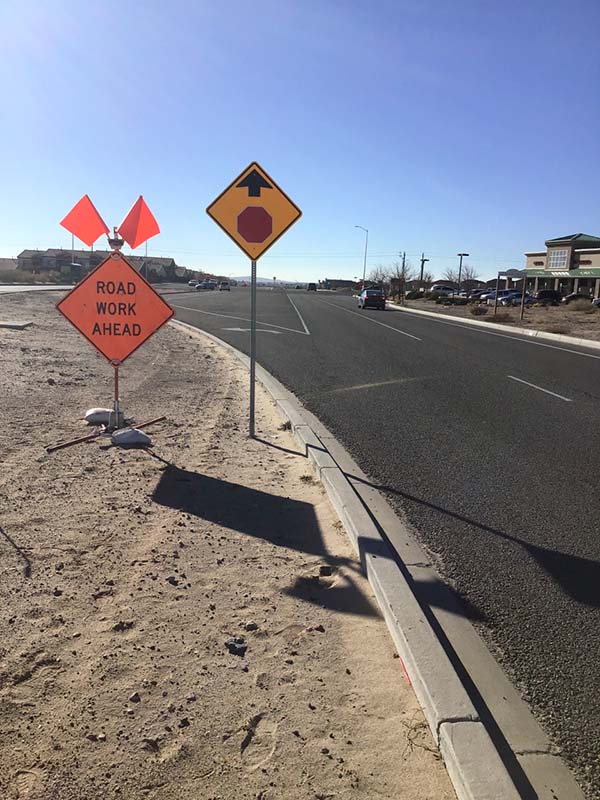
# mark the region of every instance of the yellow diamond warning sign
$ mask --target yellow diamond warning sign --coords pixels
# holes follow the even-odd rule
[[[254,161],[238,176],[206,210],[209,215],[252,260],[257,260],[300,217],[302,212],[264,170]]]

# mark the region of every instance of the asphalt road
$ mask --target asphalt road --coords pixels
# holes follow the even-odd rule
[[[440,573],[452,584],[464,602],[465,613],[478,625],[497,655],[579,776],[590,781],[600,797],[600,654],[599,650],[600,558],[598,474],[600,470],[598,404],[600,397],[600,351],[562,346],[392,311],[358,311],[354,299],[333,294],[258,290],[258,360],[297,395],[343,443],[375,485],[383,489],[435,558]],[[170,298],[178,318],[213,333],[243,351],[249,352],[249,290],[235,289],[230,293],[192,293]]]

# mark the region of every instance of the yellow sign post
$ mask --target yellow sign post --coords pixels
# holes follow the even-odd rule
[[[206,209],[207,213],[243,251],[251,260],[251,331],[250,376],[250,410],[249,433],[252,438],[255,434],[255,374],[256,352],[256,262],[301,216],[302,212],[257,162],[252,162]]]

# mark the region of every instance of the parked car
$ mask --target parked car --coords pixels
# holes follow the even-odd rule
[[[500,304],[505,307],[512,306],[520,306],[522,302],[523,297],[522,292],[518,291],[514,291],[509,294],[499,299]],[[529,305],[533,303],[533,299],[531,295],[526,292],[525,295],[524,304]]]
[[[317,291],[317,287],[316,283],[311,283],[313,282],[309,283],[308,282],[307,291]]]
[[[215,282],[214,282],[208,280],[204,280],[200,282],[195,287],[197,291],[214,290],[216,286]]]
[[[558,305],[561,301],[561,295],[559,291],[546,289],[536,292],[533,296],[534,302],[544,305]]]
[[[584,293],[574,292],[567,295],[562,298],[562,303],[568,304],[573,301],[577,300],[581,300],[592,301],[592,297],[588,294]]]
[[[433,284],[428,291],[432,294],[446,295],[445,296],[454,294],[456,290],[452,287],[442,284]]]
[[[218,287],[219,291],[230,291],[230,285],[228,281],[221,281]]]
[[[476,289],[471,291],[468,295],[469,299],[480,299],[482,295],[490,292],[489,286],[484,288]]]
[[[600,297],[596,298],[595,297],[592,301],[592,305],[595,306],[600,306]]]
[[[386,307],[385,302],[385,295],[383,291],[379,289],[364,289],[361,293],[358,299],[358,307],[362,309],[369,308],[376,308],[384,311]]]
[[[197,285],[198,281],[194,279],[188,281],[188,286],[193,287],[194,287]]]
[[[480,299],[484,300],[488,303],[494,303],[496,298],[496,290],[492,290],[488,292],[481,295]],[[503,290],[498,290],[498,301],[500,302],[504,297],[508,296],[514,292],[514,290]]]

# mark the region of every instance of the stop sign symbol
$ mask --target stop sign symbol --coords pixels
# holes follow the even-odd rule
[[[238,215],[237,222],[237,228],[240,235],[249,243],[262,243],[272,234],[273,228],[273,223],[272,218],[264,208],[257,206],[251,206],[246,208]]]

